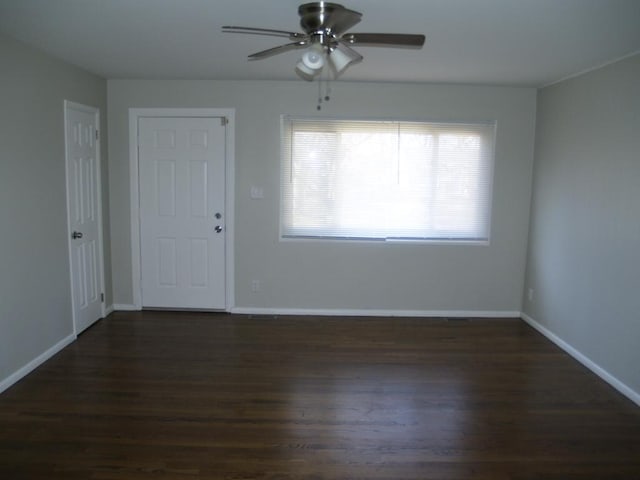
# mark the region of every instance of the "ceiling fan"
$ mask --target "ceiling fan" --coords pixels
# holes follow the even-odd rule
[[[296,66],[296,71],[302,78],[311,81],[323,71],[324,67],[328,62],[336,78],[350,65],[360,61],[364,58],[350,46],[355,45],[383,47],[421,48],[425,40],[425,35],[392,33],[347,33],[347,31],[361,21],[362,14],[335,3],[321,1],[299,5],[298,12],[303,33],[271,29],[236,26],[222,26],[223,32],[227,32],[264,35],[288,38],[292,42],[248,55],[249,60],[261,59],[292,50],[306,49]]]

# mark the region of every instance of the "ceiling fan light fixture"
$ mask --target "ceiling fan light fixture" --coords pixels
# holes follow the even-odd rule
[[[296,72],[306,80],[313,80],[314,77],[321,72],[325,64],[324,53],[321,45],[314,45],[305,51],[296,66]]]
[[[312,81],[319,72],[314,70],[309,69],[303,62],[301,59],[296,65],[295,70],[298,75],[303,79],[308,81]]]
[[[319,72],[323,68],[325,63],[324,58],[324,54],[322,46],[318,45],[313,45],[303,53],[301,60],[304,65],[310,70]]]
[[[322,70],[322,66],[318,69],[311,68],[301,59],[296,65],[295,69],[297,74],[307,81],[312,81]]]
[[[336,75],[340,75],[349,65],[353,60],[353,59],[346,54],[340,50],[336,48],[330,52],[328,58],[331,65]]]

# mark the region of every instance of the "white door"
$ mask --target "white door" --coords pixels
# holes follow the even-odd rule
[[[100,172],[99,149],[98,110],[69,102],[65,102],[66,169],[67,181],[67,204],[68,208],[73,320],[76,334],[81,332],[103,316],[103,292],[101,228]]]
[[[139,147],[140,246],[142,307],[209,309],[225,309],[225,122],[220,118],[144,117],[139,119],[138,129]]]

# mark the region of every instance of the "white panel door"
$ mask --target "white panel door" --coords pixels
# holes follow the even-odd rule
[[[99,176],[99,148],[97,122],[97,110],[66,102],[65,107],[67,198],[68,204],[73,315],[76,334],[81,332],[102,317],[103,313],[101,232],[100,227],[101,222]]]
[[[139,119],[139,174],[142,307],[220,309],[225,308],[225,143],[225,127],[219,118],[148,117]]]

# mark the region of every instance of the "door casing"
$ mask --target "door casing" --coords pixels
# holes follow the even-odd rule
[[[234,305],[234,181],[235,145],[235,109],[207,108],[129,108],[130,197],[132,290],[133,302],[132,307],[137,310],[142,310],[141,271],[140,238],[139,183],[138,126],[138,118],[147,117],[221,117],[226,118],[225,147],[225,210],[226,214],[225,283],[225,311],[231,311]]]

